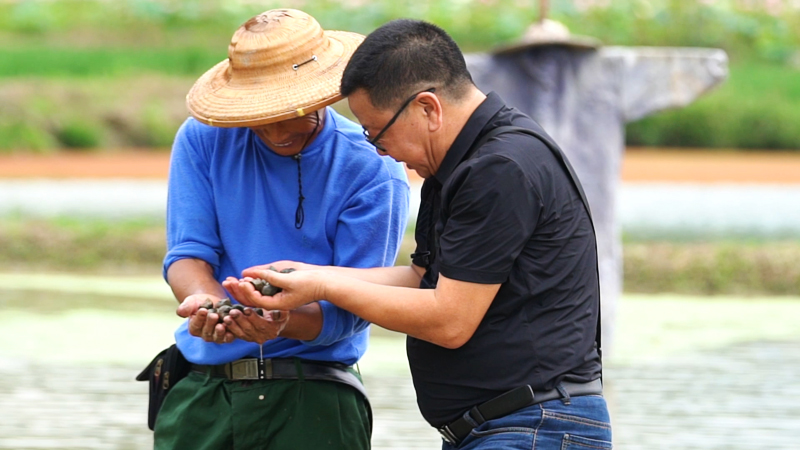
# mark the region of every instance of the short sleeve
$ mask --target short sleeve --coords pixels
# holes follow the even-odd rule
[[[440,273],[446,277],[462,281],[486,284],[499,284],[507,280],[514,262],[535,230],[542,207],[542,202],[522,169],[516,162],[500,155],[488,155],[464,162],[453,176],[453,180],[442,194],[442,209],[447,218],[441,231],[440,241]]]

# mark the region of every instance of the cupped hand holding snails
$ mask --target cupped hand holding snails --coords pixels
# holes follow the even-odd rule
[[[253,308],[247,308],[243,310],[232,310],[230,314],[223,319],[227,330],[237,338],[244,340],[261,344],[269,340],[277,338],[286,326],[290,316],[290,312],[277,310],[269,311],[265,311],[263,316],[256,313],[257,310]]]
[[[191,335],[201,338],[207,342],[212,342],[220,344],[231,342],[235,339],[234,335],[226,329],[225,325],[219,322],[220,315],[202,306],[208,306],[208,301],[214,305],[218,304],[222,299],[217,296],[205,294],[196,294],[187,297],[179,306],[176,312],[179,316],[189,318],[188,330]]]

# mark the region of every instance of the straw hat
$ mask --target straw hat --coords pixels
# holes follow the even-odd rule
[[[249,20],[236,31],[228,48],[229,58],[217,64],[198,79],[187,95],[187,106],[191,114],[198,120],[209,125],[223,127],[242,127],[257,126],[303,116],[341,99],[340,86],[342,74],[349,59],[364,37],[356,33],[323,30],[315,19],[302,11],[287,9],[267,11]]]
[[[559,22],[548,19],[544,19],[529,26],[520,40],[515,43],[494,49],[491,53],[498,54],[510,53],[524,50],[531,47],[549,45],[560,45],[585,49],[595,49],[602,45],[600,41],[595,38],[586,36],[572,35],[569,31],[566,26]]]

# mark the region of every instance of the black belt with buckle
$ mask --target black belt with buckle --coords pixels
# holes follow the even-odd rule
[[[191,370],[200,373],[213,377],[224,378],[234,381],[255,380],[301,379],[331,381],[347,384],[357,390],[367,399],[367,394],[363,385],[356,375],[349,371],[350,367],[344,364],[332,362],[320,362],[296,359],[273,359],[243,358],[230,363],[215,365],[206,365],[192,364]]]
[[[525,407],[557,399],[562,399],[568,402],[570,397],[602,394],[602,381],[598,379],[587,383],[561,382],[556,388],[546,391],[535,391],[528,385],[514,389],[474,407],[468,411],[460,418],[438,429],[444,440],[457,447],[461,442],[476,426],[488,421],[505,416]]]

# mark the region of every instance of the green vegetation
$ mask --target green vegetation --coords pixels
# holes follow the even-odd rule
[[[126,147],[149,148],[165,148],[170,146],[175,133],[187,115],[184,103],[185,96],[194,79],[151,74],[131,77],[114,77],[6,79],[0,86],[0,152],[25,151],[51,151],[56,148],[115,148]]]
[[[367,33],[389,20],[400,17],[421,18],[446,28],[466,52],[486,51],[502,43],[516,40],[538,16],[538,2],[513,0],[342,1],[320,0],[309,4],[301,0],[254,2],[243,0],[62,0],[55,2],[20,0],[0,3],[0,81],[0,151],[48,151],[59,148],[123,147],[167,147],[186,114],[182,101],[192,82],[208,68],[225,58],[230,35],[243,21],[260,12],[277,7],[295,7],[312,13],[325,28]],[[800,7],[785,1],[777,7],[766,1],[633,0],[599,1],[551,0],[550,17],[565,23],[573,33],[595,36],[608,45],[702,46],[724,48],[731,58],[730,80],[720,88],[686,108],[653,116],[628,126],[628,142],[633,145],[779,149],[800,149],[800,82]]]
[[[800,291],[800,240],[783,241],[757,241],[753,242],[731,241],[701,242],[629,242],[624,244],[624,280],[626,292],[655,293],[666,292],[699,295],[797,295]]]
[[[111,272],[138,273],[160,273],[160,266],[166,247],[163,221],[155,219],[141,219],[117,221],[77,218],[39,219],[15,217],[3,217],[0,221],[0,271],[39,270],[57,270],[100,273]]]
[[[217,45],[214,51],[190,47],[184,48],[128,48],[122,47],[94,48],[50,47],[42,44],[0,49],[0,77],[45,77],[52,78],[71,77],[75,78],[98,77],[128,77],[132,75],[158,74],[195,77],[227,57],[225,45]]]
[[[720,87],[687,108],[661,113],[628,125],[626,131],[628,145],[652,146],[728,148],[777,149],[800,149],[800,91],[800,71],[780,66],[749,62],[733,64],[728,81]]]
[[[757,241],[625,241],[624,246],[624,280],[626,292],[651,293],[670,293],[701,295],[796,295],[800,292],[800,240],[788,239],[780,241],[769,240]],[[57,218],[53,219],[39,219],[19,217],[0,218],[0,272],[40,272],[44,270],[85,274],[151,275],[160,273],[165,246],[165,229],[162,221],[157,219],[122,220]],[[410,226],[401,248],[398,264],[409,264],[408,256],[413,250],[413,230]]]

